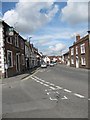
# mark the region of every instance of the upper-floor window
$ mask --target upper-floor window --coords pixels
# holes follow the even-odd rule
[[[76,56],[78,53],[78,46],[76,46]]]
[[[15,36],[15,46],[18,47],[19,47],[19,41],[18,36]]]
[[[86,61],[85,57],[81,57],[81,65],[86,65]]]
[[[74,48],[71,48],[71,55],[74,55]]]
[[[8,37],[6,38],[7,42],[7,43],[12,44],[12,37]]]
[[[13,57],[12,59],[13,55],[12,57],[12,51],[7,50],[7,61],[8,67],[13,67]]]
[[[25,63],[25,58],[23,53],[22,55],[22,59],[21,57],[22,61],[23,66]]]
[[[21,49],[24,49],[24,43],[21,39]]]
[[[81,47],[81,54],[84,53],[85,53],[85,43],[81,44],[80,49]]]

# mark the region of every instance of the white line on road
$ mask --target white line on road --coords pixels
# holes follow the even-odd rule
[[[51,92],[47,92],[47,95],[51,94],[49,93]]]
[[[55,86],[59,89],[63,89],[63,88],[59,86]]]
[[[50,83],[50,85],[55,86],[53,83]]]
[[[73,91],[67,90],[69,89],[64,89],[65,92],[67,92],[71,93]]]
[[[47,86],[48,86],[50,85],[44,84],[42,85]]]
[[[39,80],[43,82],[45,82],[45,81],[41,79],[36,76],[32,76]]]
[[[63,100],[64,99],[68,99],[65,95],[64,98],[60,98]]]
[[[40,84],[43,84],[43,82],[40,82]]]
[[[58,101],[57,100],[56,98],[50,98],[52,97],[48,98],[53,101],[54,100]]]
[[[55,90],[55,88],[54,87],[50,87],[50,89]]]
[[[85,97],[79,94],[75,93],[73,94],[76,96],[82,98],[83,98]]]
[[[41,82],[36,79],[32,77],[30,78],[36,81],[37,82]]]
[[[48,84],[51,82],[44,82]]]

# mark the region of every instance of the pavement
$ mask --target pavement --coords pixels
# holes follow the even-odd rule
[[[30,70],[26,71],[26,73],[25,73],[11,77],[2,79],[2,83],[1,81],[0,84],[6,84],[19,81],[24,79],[25,78],[26,78],[31,75],[37,70],[40,68],[38,67],[39,68],[34,68]]]

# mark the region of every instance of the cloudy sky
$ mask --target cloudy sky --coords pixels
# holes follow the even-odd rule
[[[88,1],[90,0],[77,0],[73,2],[73,0],[65,0],[61,2],[58,0],[48,0],[48,2],[45,1],[47,0],[18,0],[13,2],[9,2],[12,0],[4,0],[4,2],[2,2],[2,9],[0,9],[0,15],[9,25],[14,26],[15,29],[25,38],[29,39],[29,37],[33,37],[31,39],[31,43],[33,43],[35,47],[36,47],[42,52],[45,54],[50,55],[59,55],[68,51],[69,46],[71,46],[75,40],[75,36],[76,34],[80,34],[81,36],[82,37],[87,34],[88,28]]]

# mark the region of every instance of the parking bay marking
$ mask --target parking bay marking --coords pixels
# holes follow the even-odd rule
[[[56,98],[50,98],[52,97],[48,98],[52,101],[54,100],[58,101],[57,100]]]
[[[67,90],[69,89],[64,89],[65,92],[67,92],[71,93],[73,91]]]
[[[74,95],[80,98],[84,98],[85,97],[79,94],[75,93],[74,94]]]
[[[54,86],[57,87],[58,89],[63,89],[66,92],[72,93],[73,92],[67,89],[63,89],[62,87],[59,86]],[[86,98],[84,96],[76,93],[73,93],[73,95],[74,95],[80,98]],[[43,80],[35,76],[34,76],[35,78],[31,77],[32,79],[34,79],[36,82],[40,82],[40,81],[38,81],[38,80]],[[51,86],[49,88],[53,90],[57,89]],[[45,86],[49,86],[48,84],[44,84],[41,82],[41,84],[45,85]],[[66,97],[62,98],[62,99],[66,99]],[[51,83],[50,85],[55,85]],[[38,79],[37,81],[36,79]],[[88,100],[90,100],[89,98]],[[45,81],[42,81],[45,82]],[[37,78],[35,79],[35,78]]]

